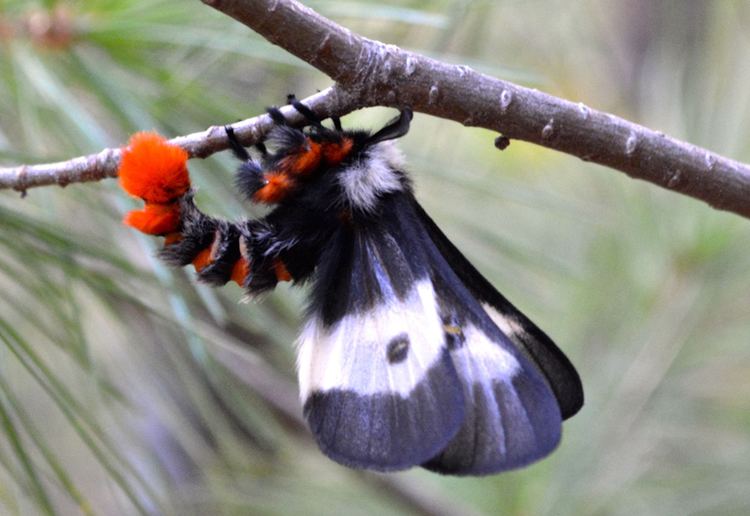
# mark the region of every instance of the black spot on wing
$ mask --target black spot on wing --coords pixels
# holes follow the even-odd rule
[[[584,400],[583,389],[579,375],[570,361],[548,336],[513,305],[489,283],[450,241],[419,204],[414,200],[413,208],[422,226],[427,232],[432,243],[458,278],[478,301],[487,303],[492,306],[501,314],[518,321],[524,331],[517,335],[509,336],[526,356],[536,364],[548,380],[558,402],[564,419],[571,417],[581,409]]]
[[[405,469],[423,463],[444,448],[460,427],[464,417],[464,397],[448,353],[444,350],[441,359],[428,370],[420,382],[406,397],[388,392],[371,395],[362,395],[349,390],[337,389],[312,393],[304,403],[304,413],[313,434],[322,451],[333,460],[350,467],[389,471]]]
[[[405,333],[401,333],[391,339],[387,346],[386,354],[387,360],[389,364],[396,364],[402,362],[408,357],[410,342],[408,335]]]

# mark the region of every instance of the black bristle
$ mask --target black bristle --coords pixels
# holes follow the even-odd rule
[[[271,143],[271,147],[277,149],[277,154],[284,154],[292,152],[296,152],[307,143],[307,138],[301,130],[287,125],[279,125],[274,128],[269,135],[267,141]]]
[[[170,265],[180,267],[190,264],[195,258],[199,252],[209,246],[213,240],[219,221],[202,213],[194,204],[191,195],[187,195],[180,200],[181,226],[181,239],[174,243],[166,245],[159,253],[159,257]]]
[[[263,172],[260,166],[253,161],[247,160],[239,167],[235,177],[235,186],[240,193],[249,200],[265,183]]]

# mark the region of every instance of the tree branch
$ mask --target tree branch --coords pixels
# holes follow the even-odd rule
[[[750,167],[746,165],[607,113],[481,74],[468,67],[448,64],[356,35],[293,0],[202,0],[207,4],[233,17],[269,40],[324,72],[359,99],[362,105],[408,106],[417,111],[500,132],[507,138],[528,141],[622,171],[631,176],[704,201],[715,208],[733,212],[750,218]]]
[[[704,201],[714,207],[750,218],[750,167],[702,148],[680,141],[613,115],[479,73],[468,67],[447,64],[357,35],[293,0],[202,0],[207,4],[237,19],[269,40],[324,72],[337,82],[336,86],[304,101],[321,116],[342,115],[361,107],[375,105],[402,107],[503,133],[497,148],[505,148],[509,138],[528,141],[621,171],[631,176]],[[56,164],[28,165],[0,170],[0,188],[13,188],[22,192],[33,186],[95,180],[114,176],[119,158],[119,150],[108,149],[100,153]],[[196,157],[204,157],[228,147],[223,130],[213,126],[206,131],[174,139]],[[261,116],[236,124],[241,141],[246,144],[256,143],[270,126],[269,117]],[[289,118],[299,122],[295,112],[288,110]]]
[[[94,181],[116,176],[120,159],[121,149],[108,148],[98,153],[74,158],[70,160],[56,163],[0,168],[0,189],[12,189],[25,193],[28,188],[58,184],[64,187],[71,183]],[[335,85],[301,101],[323,117],[342,116],[362,107],[353,96]],[[207,130],[175,138],[169,141],[188,151],[191,158],[204,158],[229,147],[223,126],[211,126]],[[266,132],[272,128],[273,123],[269,115],[261,115],[231,124],[238,138],[243,145],[250,146],[262,140]],[[302,124],[306,121],[297,111],[290,107],[281,107],[282,111],[291,124]]]

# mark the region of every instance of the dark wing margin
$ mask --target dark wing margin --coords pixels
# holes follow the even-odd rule
[[[544,457],[555,449],[561,437],[562,416],[559,405],[548,381],[538,366],[501,328],[486,309],[459,277],[448,260],[432,240],[422,220],[412,211],[418,225],[430,270],[430,277],[439,303],[450,354],[463,388],[466,410],[464,422],[457,434],[439,454],[422,464],[426,468],[443,474],[462,475],[482,475],[498,473],[527,465]]]
[[[464,256],[446,236],[420,205],[415,200],[414,207],[418,217],[422,222],[432,241],[459,278],[479,302],[488,304],[502,316],[519,325],[524,330],[507,336],[536,364],[546,377],[557,400],[563,419],[568,419],[579,411],[584,401],[583,387],[579,375],[570,361],[549,337],[493,287]]]
[[[426,371],[414,389],[406,397],[394,392],[369,393],[361,394],[345,387],[325,390],[314,390],[304,403],[304,414],[320,449],[333,460],[349,467],[371,469],[384,472],[402,470],[418,465],[440,451],[458,430],[463,418],[463,402],[458,379],[447,350],[444,349],[438,362]]]

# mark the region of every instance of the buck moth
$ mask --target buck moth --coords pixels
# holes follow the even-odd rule
[[[226,127],[228,142],[241,163],[236,176],[236,188],[251,201],[275,206],[265,217],[236,222],[215,219],[196,208],[187,169],[188,153],[154,133],[136,133],[123,151],[119,174],[122,188],[145,201],[145,209],[128,213],[125,223],[145,233],[166,237],[160,257],[173,266],[194,265],[199,279],[215,286],[235,281],[252,296],[274,288],[280,280],[309,285],[310,301],[306,320],[297,343],[299,385],[305,418],[322,452],[334,460],[349,467],[388,471],[420,466],[443,474],[484,475],[524,466],[549,454],[560,441],[562,421],[574,415],[583,405],[583,391],[577,371],[551,339],[507,300],[465,259],[417,202],[401,156],[393,141],[407,133],[413,115],[409,109],[379,131],[344,130],[336,117],[330,129],[305,105],[291,98],[291,103],[308,121],[304,130],[291,126],[277,108],[268,109],[274,124],[256,161],[238,141],[231,127]]]

